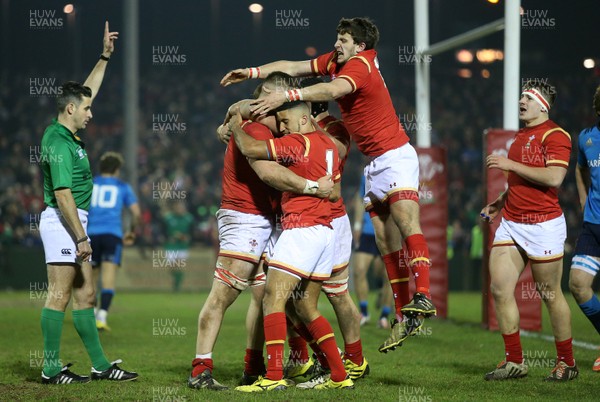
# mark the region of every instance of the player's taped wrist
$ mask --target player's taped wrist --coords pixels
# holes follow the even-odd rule
[[[252,67],[247,69],[249,69],[249,74],[248,78],[251,79],[261,78],[260,77],[260,68],[258,67]]]
[[[356,231],[360,231],[362,228],[362,223],[358,221],[356,221],[353,226],[353,229]]]
[[[318,182],[306,179],[305,187],[303,191],[303,194],[316,194],[319,188],[319,186]]]
[[[303,100],[303,96],[301,90],[302,89],[290,89],[285,92],[285,97],[288,102],[301,101]]]

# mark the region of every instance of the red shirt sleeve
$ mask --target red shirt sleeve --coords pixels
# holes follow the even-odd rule
[[[301,134],[297,134],[288,134],[280,138],[273,138],[267,141],[267,145],[270,158],[280,164],[289,166],[292,165],[301,158],[307,157],[308,152],[306,148],[306,143],[304,138]]]
[[[316,58],[311,60],[311,69],[314,74],[324,76],[329,74],[329,68],[333,62],[336,52],[332,50],[332,52],[321,55]]]
[[[254,122],[250,121],[245,121],[241,126],[245,133],[257,140],[268,140],[273,138],[271,131],[265,126],[259,123]]]
[[[367,59],[362,56],[358,55],[349,59],[341,69],[339,74],[336,79],[345,79],[351,84],[354,92],[365,84],[372,71],[372,68]]]
[[[545,152],[546,166],[560,166],[568,169],[572,145],[571,142],[571,138],[569,134],[560,128],[555,128],[545,133],[542,139],[542,144],[545,148]]]

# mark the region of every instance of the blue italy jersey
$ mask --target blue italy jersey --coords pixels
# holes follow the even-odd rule
[[[88,220],[88,226],[87,230],[89,235],[112,234],[119,237],[123,237],[122,222],[122,210],[125,208],[137,203],[137,199],[130,185],[115,177],[108,177],[96,176],[93,181],[93,188],[92,197]]]
[[[375,234],[370,217],[370,216],[368,212],[364,212],[363,216],[362,233],[365,234],[369,235],[373,235]],[[364,174],[361,179],[360,191],[361,197],[364,197],[365,193],[366,180],[365,179]]]
[[[582,167],[588,167],[590,174],[590,179],[591,183],[584,211],[584,221],[595,224],[600,224],[600,131],[599,127],[600,123],[596,126],[585,129],[580,133],[578,141],[579,148],[578,157],[578,165]]]

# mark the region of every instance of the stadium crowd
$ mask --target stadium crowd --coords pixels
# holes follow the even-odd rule
[[[252,88],[242,85],[224,89],[218,84],[223,72],[199,75],[193,72],[172,73],[167,69],[158,68],[142,75],[140,93],[139,142],[137,162],[138,172],[137,191],[142,209],[141,246],[158,246],[164,242],[164,227],[160,212],[178,199],[184,199],[195,220],[193,238],[194,244],[215,245],[214,214],[219,207],[224,146],[216,138],[215,131],[229,105],[239,99],[250,97]],[[483,203],[482,132],[488,127],[502,127],[502,84],[499,79],[467,78],[432,74],[431,88],[436,88],[432,100],[432,144],[445,146],[448,158],[449,223],[453,230],[449,240],[454,256],[449,267],[459,266],[464,259],[469,258],[470,230],[476,223]],[[7,245],[18,244],[30,247],[42,247],[37,227],[43,204],[41,172],[39,168],[40,142],[44,130],[55,114],[54,97],[30,95],[30,74],[22,73],[0,85],[0,238],[3,250]],[[105,81],[99,101],[93,107],[94,118],[81,138],[90,144],[87,149],[95,174],[100,155],[107,150],[121,150],[123,136],[122,106],[122,82],[117,74],[110,74]],[[565,76],[556,80],[558,99],[549,116],[572,135],[573,143],[581,129],[595,123],[590,100],[596,85],[594,76]],[[412,96],[414,85],[411,73],[397,75],[390,91],[395,106],[414,145],[417,125],[424,123],[416,116]],[[574,177],[577,150],[574,144],[569,172],[560,192],[561,204],[565,212],[568,227],[567,258],[578,236],[581,218]],[[349,201],[357,190],[362,172],[362,161],[358,151],[353,146],[343,181],[343,195]]]

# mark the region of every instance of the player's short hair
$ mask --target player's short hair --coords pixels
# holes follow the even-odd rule
[[[83,97],[92,97],[92,90],[88,87],[73,81],[69,81],[62,84],[61,88],[61,92],[57,98],[57,107],[58,113],[63,113],[65,109],[68,104],[73,103],[78,106],[81,102]]]
[[[108,151],[103,154],[100,159],[100,170],[101,174],[113,174],[119,169],[120,169],[124,162],[123,158],[121,154],[113,151]]]
[[[374,49],[379,41],[379,32],[377,27],[372,20],[366,17],[358,17],[350,19],[341,18],[336,29],[337,33],[342,35],[347,33],[350,34],[356,44],[365,43],[365,50]]]
[[[593,104],[594,110],[595,110],[597,115],[600,115],[600,84],[596,89],[593,100]]]
[[[315,117],[320,114],[324,112],[328,111],[328,102],[311,102],[311,114]],[[300,83],[300,87],[303,88],[315,85],[324,82],[322,78],[318,77],[310,77],[303,79]]]
[[[540,92],[551,108],[556,100],[557,95],[556,86],[552,85],[545,81],[535,80],[529,80],[523,85],[522,92],[533,88]]]
[[[276,113],[281,112],[279,111],[298,109],[302,108],[308,113],[306,114],[310,114],[310,110],[306,102],[302,101],[294,101],[292,102],[288,102],[284,103],[274,111]]]
[[[280,90],[284,90],[298,88],[297,79],[286,73],[279,71],[275,71],[268,75],[263,82],[263,84],[271,84],[276,86]]]

